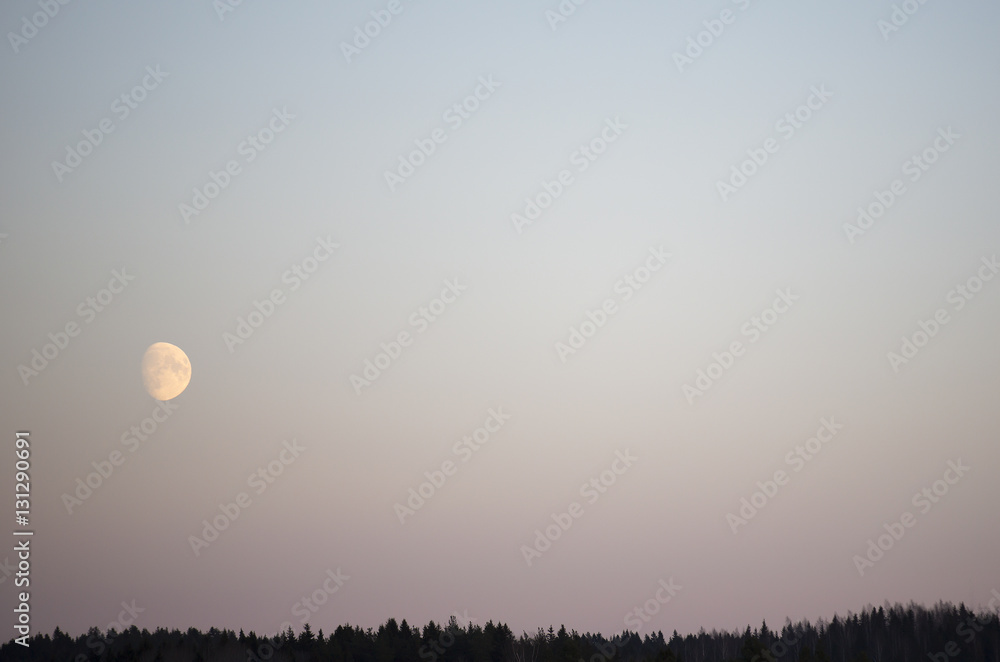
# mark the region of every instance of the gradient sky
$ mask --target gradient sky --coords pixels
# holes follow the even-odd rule
[[[340,46],[389,4],[247,1],[221,16],[205,2],[72,2],[23,43],[2,46],[0,113],[0,311],[0,421],[7,441],[0,489],[13,492],[13,433],[30,429],[32,442],[32,604],[36,631],[102,629],[131,601],[143,608],[138,627],[218,627],[273,632],[285,621],[301,628],[295,605],[338,569],[351,578],[309,619],[314,631],[346,622],[372,627],[390,617],[421,623],[457,612],[531,631],[551,624],[611,634],[670,577],[683,589],[640,632],[724,628],[841,614],[887,600],[984,604],[1000,585],[996,415],[1000,282],[989,282],[959,309],[953,292],[1000,250],[995,194],[1000,148],[1000,6],[983,0],[927,3],[886,39],[877,24],[893,15],[892,2],[586,2],[553,30],[546,16],[559,2],[411,2],[349,63]],[[141,355],[154,342],[172,342],[188,353],[194,376],[167,421],[132,451],[121,438],[158,406],[142,387]],[[511,217],[565,169],[574,180],[536,222],[518,232]],[[349,380],[404,330],[414,341],[370,387],[356,393]],[[726,516],[782,468],[791,479],[735,534]],[[384,173],[439,128],[446,138],[406,182],[390,191]],[[907,189],[869,230],[851,242],[843,227],[898,179]],[[252,502],[210,546],[194,554],[189,539],[243,491]],[[853,558],[908,511],[916,523],[862,576]],[[82,331],[27,385],[18,372],[53,335],[75,320]],[[566,362],[555,348],[610,297],[618,311]],[[179,209],[232,159],[242,168],[205,210],[185,223]],[[458,471],[401,524],[393,507],[450,459]],[[107,117],[115,129],[61,182],[51,166]],[[575,501],[583,514],[530,566],[521,549]],[[287,298],[232,353],[223,338],[277,287]],[[62,498],[116,450],[126,459],[71,515]],[[725,202],[716,184],[770,139],[779,149]],[[950,319],[898,372],[887,359],[940,308]],[[683,390],[736,340],[746,351],[691,404]],[[785,457],[814,434],[825,416],[844,426],[799,472]],[[681,72],[674,56],[727,9],[734,21]],[[247,481],[294,439],[305,449],[260,495]],[[107,285],[116,268],[135,277],[89,324],[76,308]],[[971,467],[926,514],[911,499],[945,475],[949,459]],[[627,302],[616,284],[662,246],[668,261]],[[614,463],[617,450],[638,458],[592,505],[579,489]],[[284,273],[313,253],[318,236],[340,245],[296,291]],[[902,169],[949,128],[960,136],[916,182]],[[484,423],[492,407],[511,416],[471,458],[452,447]],[[743,326],[772,305],[780,289],[800,297],[756,342]],[[423,332],[409,320],[455,280],[467,289]],[[581,173],[573,155],[616,119],[627,128]],[[251,163],[240,143],[267,126],[275,111],[295,115]],[[476,90],[481,77],[500,84],[457,129],[445,113]],[[777,123],[807,102],[815,86],[833,94],[790,136]],[[142,83],[149,67],[167,74],[126,117],[115,100]],[[0,7],[0,28],[16,33],[40,5],[21,0]],[[3,575],[4,613],[13,605],[12,577]]]

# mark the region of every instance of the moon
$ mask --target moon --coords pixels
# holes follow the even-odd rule
[[[181,394],[189,384],[191,377],[191,366],[190,361],[185,352],[178,347],[169,343],[157,342],[148,347],[143,357],[141,366],[144,386],[149,394],[156,399],[162,401],[170,400]]]

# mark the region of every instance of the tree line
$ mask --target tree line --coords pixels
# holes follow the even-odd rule
[[[912,604],[872,607],[827,621],[793,623],[788,619],[780,629],[772,629],[764,622],[757,628],[729,632],[713,630],[680,636],[675,629],[667,638],[662,631],[641,634],[627,630],[611,636],[550,628],[516,636],[505,624],[461,625],[453,615],[447,624],[428,623],[421,628],[391,619],[376,629],[341,624],[329,635],[306,624],[297,635],[291,628],[271,636],[211,628],[207,632],[159,628],[152,632],[132,626],[122,631],[91,629],[75,638],[56,628],[52,635],[35,634],[26,648],[12,640],[0,646],[0,660],[51,662],[513,662],[1000,662],[1000,623],[996,612],[974,611],[944,602],[930,608]]]

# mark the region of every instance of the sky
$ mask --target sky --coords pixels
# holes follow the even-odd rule
[[[525,2],[109,2],[13,1],[1,7],[0,249],[2,493],[14,492],[17,432],[30,433],[30,523],[9,528],[30,532],[30,585],[16,588],[14,535],[0,577],[6,619],[28,590],[32,632],[124,625],[257,631],[381,624],[385,619],[503,621],[517,633],[560,624],[584,632],[728,630],[843,614],[887,601],[984,605],[1000,587],[996,415],[1000,289],[995,189],[1000,101],[1000,6],[981,0],[947,2]],[[146,393],[141,366],[145,350],[158,341],[179,346],[191,363],[190,384],[166,404]]]

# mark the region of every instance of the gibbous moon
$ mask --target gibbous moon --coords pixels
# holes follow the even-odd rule
[[[149,394],[156,399],[162,401],[173,399],[182,393],[189,384],[191,376],[191,364],[186,354],[178,347],[168,343],[158,342],[151,345],[146,351],[142,360],[142,373],[144,386]]]

